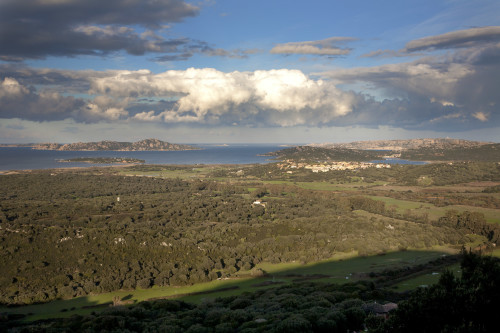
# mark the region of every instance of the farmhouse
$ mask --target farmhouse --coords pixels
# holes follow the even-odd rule
[[[259,205],[265,207],[266,207],[266,202],[264,202],[260,200],[256,200],[252,203],[252,207],[258,206]]]
[[[391,311],[397,309],[398,305],[395,303],[380,304],[376,302],[368,304],[367,304],[363,306],[364,309],[366,313],[370,313],[379,316],[383,317],[387,319]]]

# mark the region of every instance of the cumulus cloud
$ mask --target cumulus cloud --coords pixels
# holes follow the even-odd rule
[[[281,44],[279,44],[272,48],[270,52],[274,54],[305,54],[327,56],[336,56],[349,54],[352,50],[349,48],[341,48],[336,45],[355,40],[355,38],[347,37],[332,37],[326,39],[314,41],[292,42]]]
[[[96,120],[117,120],[128,116],[128,112],[121,108],[114,107],[104,108],[97,104],[90,103],[86,105],[86,106],[83,112],[83,115],[86,119],[91,120],[95,119]]]
[[[42,121],[45,120],[62,119],[66,118],[68,114],[81,107],[83,103],[73,97],[66,97],[54,92],[46,92],[36,93],[34,90],[20,84],[16,79],[7,77],[0,82],[0,118],[18,118],[36,120]]]
[[[91,93],[96,94],[106,93],[117,98],[135,96],[174,97],[178,98],[172,109],[157,112],[150,110],[136,113],[133,119],[145,121],[162,121],[168,123],[191,123],[212,124],[216,123],[231,124],[235,122],[245,124],[261,124],[287,126],[310,123],[321,124],[329,123],[334,119],[350,112],[354,98],[351,93],[343,93],[333,85],[327,82],[313,80],[298,70],[279,70],[225,73],[212,69],[199,69],[191,68],[184,71],[169,71],[158,74],[153,74],[147,71],[118,71],[108,77],[94,79],[91,83]]]
[[[235,123],[252,126],[292,126],[304,124],[325,125],[349,113],[352,109],[355,98],[354,93],[341,91],[330,82],[312,79],[299,70],[277,70],[246,72],[223,72],[208,68],[171,71],[155,74],[147,70],[131,71],[57,71],[51,74],[45,70],[39,70],[22,68],[17,70],[11,69],[11,74],[17,74],[17,80],[12,78],[4,79],[0,97],[0,110],[2,119],[17,117],[33,120],[49,120],[71,118],[80,122],[117,121],[121,120],[159,122],[169,124],[194,123],[202,125],[213,124],[229,125]],[[43,99],[62,102],[57,106],[53,105],[45,107],[59,112],[43,115],[42,105],[38,111],[37,102]],[[80,98],[64,96],[64,89],[79,93]],[[39,91],[27,83],[36,83]],[[16,103],[15,113],[10,107]]]
[[[98,96],[91,101],[70,96],[65,96],[58,92],[52,91],[48,89],[39,91],[32,87],[28,87],[22,84],[16,79],[9,77],[5,77],[0,83],[0,119],[17,118],[36,121],[49,121],[62,120],[71,118],[81,122],[92,122],[117,120],[128,117],[128,112],[124,110],[123,106],[127,104],[126,100],[117,101],[104,96]]]
[[[414,61],[416,62],[382,65],[382,66],[341,69],[322,73],[322,75],[329,77],[337,83],[369,82],[375,85],[378,89],[382,89],[386,95],[396,98],[401,98],[410,95],[416,95],[433,100],[450,100],[447,98],[455,92],[459,83],[468,76],[474,73],[473,67],[467,64],[451,63],[447,64],[430,62]]]
[[[29,93],[28,89],[27,89],[21,85],[20,85],[18,81],[12,78],[8,77],[6,77],[0,85],[0,99],[7,98],[16,99],[14,98],[19,98]]]
[[[194,52],[202,52],[209,55],[226,56],[243,56],[243,52],[233,51],[226,51],[209,46],[204,42],[183,38],[167,38],[159,33],[169,27],[165,24],[177,22],[198,14],[199,8],[180,0],[108,0],[104,1],[93,0],[55,1],[43,0],[5,0],[0,3],[0,60],[9,61],[21,61],[25,59],[35,59],[50,56],[105,55],[112,52],[123,51],[133,55],[142,55],[148,53],[163,53],[161,60],[184,60],[192,56]]]

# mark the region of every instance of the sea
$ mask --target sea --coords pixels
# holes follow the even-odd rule
[[[107,157],[134,158],[144,160],[146,164],[170,164],[185,165],[208,164],[259,164],[273,162],[272,157],[264,156],[260,155],[286,148],[284,145],[270,144],[269,145],[261,144],[201,145],[203,144],[193,145],[201,149],[197,150],[173,151],[67,151],[45,150],[35,150],[29,147],[0,147],[0,171],[13,170],[23,170],[44,169],[78,167],[105,166],[107,164],[93,164],[81,162],[59,162],[62,160],[84,157]]]
[[[45,169],[79,167],[106,166],[106,164],[93,164],[81,162],[59,162],[63,160],[84,157],[106,157],[133,158],[145,160],[145,164],[167,164],[186,165],[209,164],[261,164],[275,162],[272,157],[261,155],[286,148],[288,145],[266,144],[251,144],[209,145],[197,144],[198,150],[174,151],[67,151],[45,150],[35,150],[29,147],[0,147],[0,171]],[[418,162],[395,159],[372,161],[376,163],[405,164],[423,164]]]

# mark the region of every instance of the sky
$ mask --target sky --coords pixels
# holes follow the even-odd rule
[[[152,138],[178,143],[300,143],[448,137],[484,141],[500,142],[500,1],[496,0],[309,0],[305,1],[273,0],[195,0],[0,0],[0,143],[101,141],[106,140],[131,141]]]

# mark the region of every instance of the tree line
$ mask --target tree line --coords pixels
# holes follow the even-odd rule
[[[186,303],[181,300],[160,300],[144,302],[127,307],[117,306],[87,316],[75,315],[69,318],[47,320],[31,323],[24,323],[13,320],[0,320],[0,329],[16,331],[43,332],[49,331],[56,332],[74,331],[97,332],[240,332],[340,332],[367,330],[373,332],[495,332],[498,326],[495,313],[500,292],[500,262],[497,258],[481,256],[463,250],[461,264],[462,275],[456,276],[448,270],[443,273],[437,284],[424,288],[419,288],[407,295],[399,295],[379,288],[371,282],[348,283],[343,285],[314,282],[301,282],[279,287],[269,288],[236,296],[204,300],[198,305]],[[383,304],[389,300],[397,301],[397,309],[389,312],[387,320],[373,311],[375,305]]]

